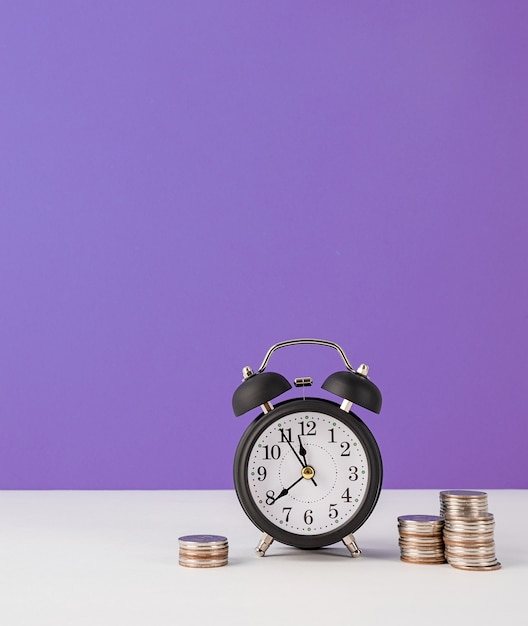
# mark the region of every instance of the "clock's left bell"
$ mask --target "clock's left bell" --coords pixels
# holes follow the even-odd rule
[[[243,369],[244,380],[233,394],[232,403],[234,413],[237,417],[258,406],[266,407],[272,399],[291,389],[291,385],[285,377],[280,374],[273,372],[265,372],[254,374],[249,366]]]

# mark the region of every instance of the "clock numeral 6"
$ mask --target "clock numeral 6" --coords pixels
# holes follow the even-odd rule
[[[306,510],[304,514],[304,521],[307,525],[311,525],[313,522],[313,511],[311,510]]]

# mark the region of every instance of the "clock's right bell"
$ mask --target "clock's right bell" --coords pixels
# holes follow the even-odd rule
[[[322,385],[322,388],[340,397],[369,410],[379,414],[381,410],[382,400],[381,393],[377,386],[364,375],[351,371],[339,371],[330,375]]]

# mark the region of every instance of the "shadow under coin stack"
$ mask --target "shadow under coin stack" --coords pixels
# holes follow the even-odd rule
[[[497,560],[495,554],[494,531],[494,515],[488,512],[488,506],[487,493],[478,491],[452,490],[440,492],[440,512],[444,520],[444,528],[443,533],[445,548],[445,555],[448,563],[454,567],[459,569],[479,571],[499,570],[501,565]]]
[[[442,517],[430,515],[405,515],[398,517],[399,543],[401,553],[400,557],[402,561],[420,564],[441,564],[445,563],[444,546],[442,533],[444,521]]]
[[[228,541],[226,537],[217,535],[188,535],[179,538],[179,564],[186,567],[193,568],[207,568],[218,567],[226,565],[228,561]]]

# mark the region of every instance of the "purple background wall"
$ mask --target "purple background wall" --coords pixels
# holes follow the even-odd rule
[[[308,335],[341,344],[355,365],[366,361],[385,398],[380,417],[359,411],[381,444],[387,488],[528,487],[526,398],[528,97],[526,77],[528,6],[524,1],[378,2],[241,2],[27,1],[1,4],[0,15],[0,488],[232,488],[231,465],[236,443],[253,415],[234,419],[230,400],[245,364],[258,367],[267,349],[277,341]],[[275,353],[269,367],[288,376],[313,375],[317,384],[342,365],[336,352],[322,348],[297,347]]]

